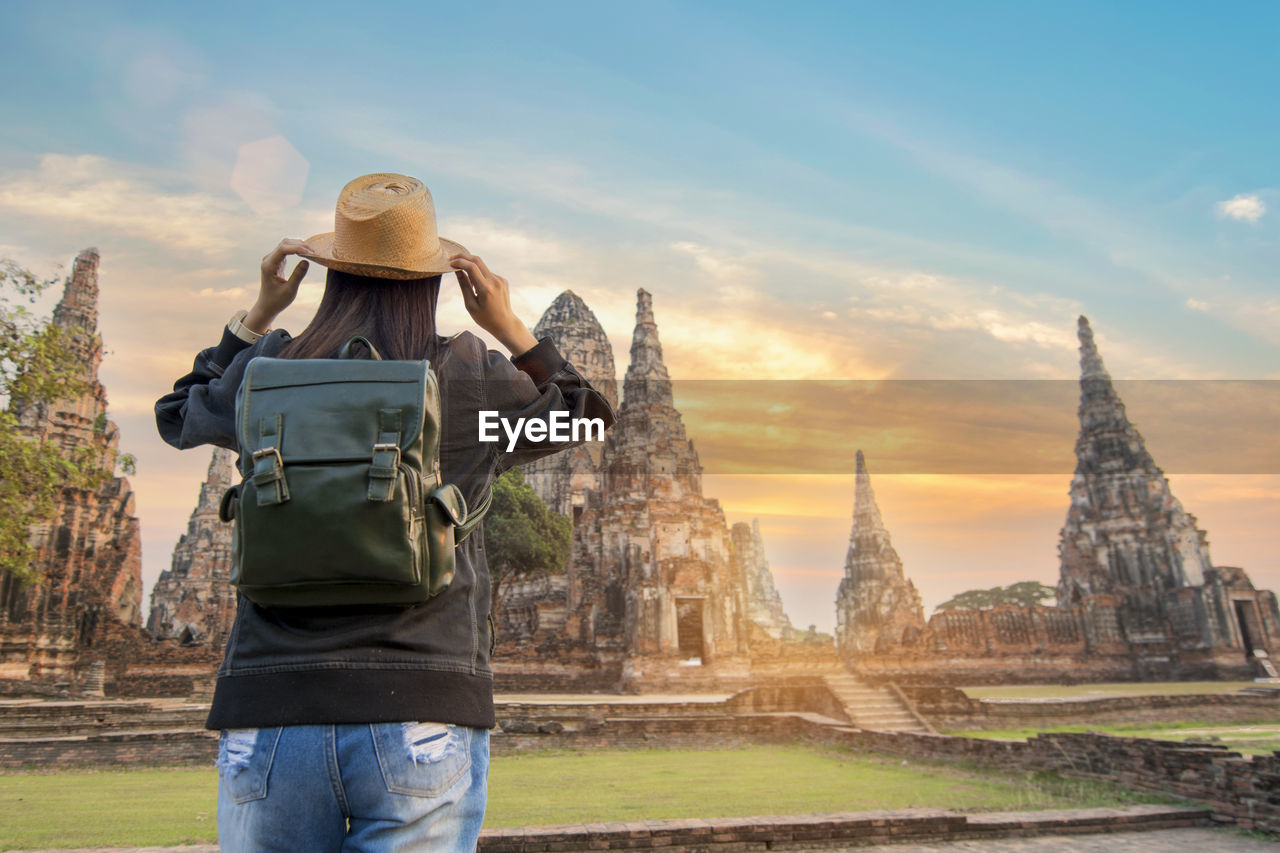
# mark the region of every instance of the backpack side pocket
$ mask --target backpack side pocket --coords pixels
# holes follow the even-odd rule
[[[430,578],[429,595],[433,596],[447,588],[452,581],[456,565],[455,538],[455,527],[465,520],[467,513],[466,503],[459,489],[454,484],[445,484],[434,489],[427,495],[425,534],[428,540],[428,569]]]

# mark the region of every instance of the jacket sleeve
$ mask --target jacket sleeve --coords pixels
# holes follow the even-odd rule
[[[490,411],[513,429],[523,420],[524,425],[513,441],[502,424],[496,427],[497,441],[493,442],[497,473],[590,440],[600,440],[615,421],[615,415],[607,400],[560,354],[549,337],[544,337],[529,352],[510,358],[490,349],[486,356],[486,400]],[[550,440],[554,430],[572,435],[571,423],[579,419],[596,421],[598,425],[578,431],[578,440]],[[531,439],[526,428],[531,422],[542,422],[533,429],[545,436],[543,440]]]
[[[170,393],[160,398],[154,406],[158,431],[165,442],[180,449],[210,444],[238,451],[235,426],[235,397],[248,360],[254,356],[279,347],[289,336],[282,330],[277,330],[249,345],[224,327],[222,339],[217,346],[205,349],[196,355],[192,371],[178,380]]]

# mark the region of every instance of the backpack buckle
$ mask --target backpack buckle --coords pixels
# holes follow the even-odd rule
[[[396,479],[401,459],[401,449],[398,443],[390,442],[373,443],[369,476],[368,501],[388,501],[394,497]],[[394,452],[393,456],[387,457]]]
[[[401,449],[397,443],[374,443],[373,448],[374,460],[373,464],[376,464],[376,457],[378,452],[383,451],[395,451],[395,458],[390,467],[398,467],[401,460]]]
[[[278,447],[270,446],[254,450],[251,455],[254,466],[251,480],[256,488],[258,506],[265,506],[283,503],[290,499],[287,482],[285,478],[283,460]]]
[[[283,461],[280,453],[277,447],[272,446],[259,449],[252,452],[251,456],[252,460],[255,464],[261,459],[267,456],[275,455],[275,467],[283,468]]]

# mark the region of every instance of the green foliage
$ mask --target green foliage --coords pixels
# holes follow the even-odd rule
[[[568,517],[551,511],[524,478],[519,468],[512,468],[495,481],[492,504],[483,522],[484,542],[491,577],[493,601],[498,602],[502,584],[506,579],[527,578],[565,572],[570,550],[572,524]]]
[[[989,609],[1000,605],[1033,606],[1055,597],[1056,591],[1053,587],[1034,581],[1025,581],[1002,587],[997,586],[986,590],[972,590],[964,592],[937,606],[936,611],[945,611],[955,609]]]
[[[834,646],[834,635],[825,632],[821,632],[817,630],[816,624],[810,624],[805,632],[797,631],[793,634],[793,640],[797,642],[811,644],[818,646]]]
[[[35,581],[37,573],[31,564],[35,552],[29,541],[29,526],[53,518],[56,498],[63,488],[95,488],[109,476],[103,469],[101,451],[90,446],[70,450],[20,434],[17,413],[18,407],[74,398],[90,390],[82,363],[71,346],[76,330],[67,330],[34,315],[28,307],[58,279],[41,279],[10,260],[0,260],[0,400],[6,407],[0,414],[0,572],[11,573],[25,582]],[[133,456],[122,455],[117,459],[128,471],[134,467]],[[105,414],[94,427],[99,434],[106,428]]]

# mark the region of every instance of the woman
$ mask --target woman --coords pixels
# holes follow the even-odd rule
[[[224,850],[338,851],[473,850],[486,804],[489,729],[495,725],[492,698],[490,588],[481,529],[457,546],[454,580],[443,593],[412,607],[263,608],[239,595],[236,621],[227,643],[207,727],[220,730],[218,835]],[[556,350],[549,338],[537,341],[510,308],[508,282],[460,246],[438,237],[430,194],[418,180],[401,175],[375,174],[348,183],[338,199],[334,231],[304,241],[285,239],[263,260],[260,296],[252,309],[233,315],[218,345],[198,353],[193,367],[156,406],[157,426],[164,440],[180,449],[208,443],[236,449],[235,397],[247,364],[252,357],[327,358],[353,335],[365,336],[385,359],[429,359],[440,383],[442,402],[441,467],[444,481],[457,484],[469,506],[476,506],[500,472],[571,444],[479,442],[479,411],[496,411],[504,418],[548,419],[554,411],[613,422],[611,407]],[[308,265],[305,259],[285,278],[286,257],[299,254],[329,267],[324,296],[310,325],[296,338],[270,324],[294,299]],[[435,311],[442,276],[454,271],[470,317],[512,353],[508,360],[467,331],[446,339],[436,334]]]

